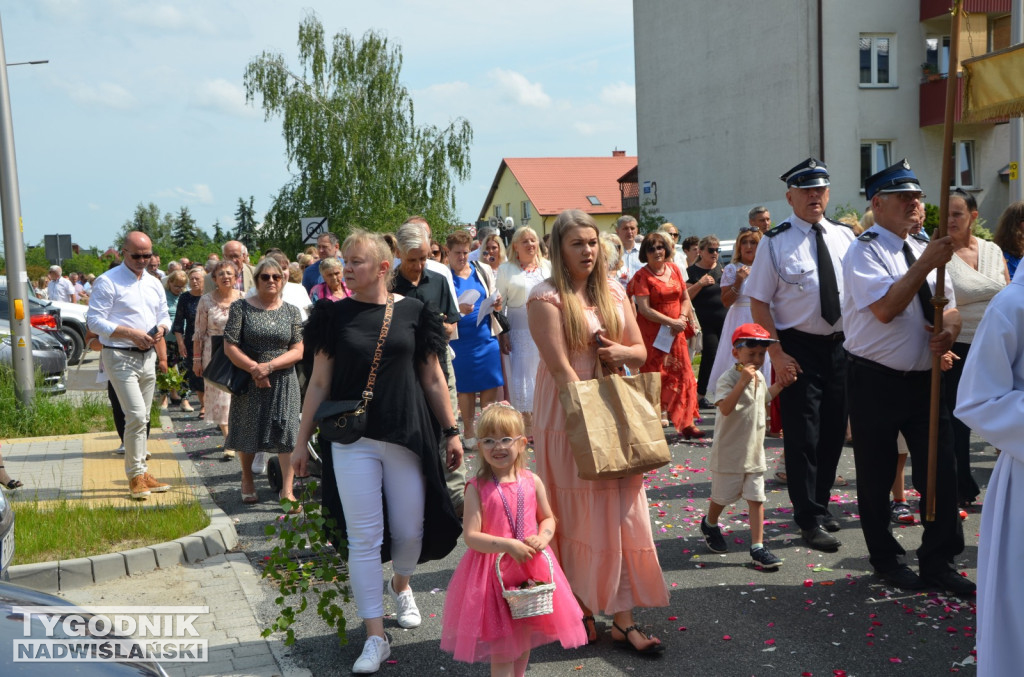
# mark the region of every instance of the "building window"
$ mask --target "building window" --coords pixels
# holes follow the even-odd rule
[[[527,224],[532,216],[531,209],[531,203],[528,201],[523,201],[521,204],[521,220],[520,218],[522,224]]]
[[[896,87],[895,34],[865,34],[861,33],[859,39],[860,69],[860,87]]]
[[[589,203],[593,206],[599,206],[602,204],[600,200],[597,196],[589,195],[587,198]]]
[[[951,187],[965,188],[975,188],[975,168],[974,141],[970,140],[955,141],[954,147],[953,170],[953,174],[951,182]]]
[[[1007,15],[989,20],[989,28],[988,43],[989,51],[996,51],[1010,46],[1011,25],[1011,15]]]
[[[887,141],[862,141],[860,148],[861,165],[860,176],[860,184],[862,193],[864,184],[867,178],[891,165],[891,142]]]
[[[949,70],[950,36],[946,36],[929,38],[925,39],[926,45],[926,59],[925,63],[932,67],[934,72],[944,75],[948,75]]]
[[[502,205],[498,204],[493,206],[494,216],[499,220],[503,218]]]

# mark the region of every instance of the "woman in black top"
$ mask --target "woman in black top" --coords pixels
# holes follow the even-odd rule
[[[178,296],[177,309],[172,326],[172,331],[177,341],[179,354],[186,356],[185,364],[190,367],[185,372],[189,388],[197,394],[200,404],[200,419],[205,413],[205,396],[204,379],[195,375],[191,367],[193,363],[193,342],[196,320],[196,312],[199,301],[203,294],[203,287],[205,272],[202,268],[196,267],[188,272],[188,292]],[[182,399],[182,410],[191,411],[185,408],[188,400]]]
[[[382,561],[393,559],[394,577],[386,584],[396,605],[399,625],[408,628],[419,626],[420,618],[409,584],[416,562],[444,558],[455,547],[462,528],[444,484],[442,464],[436,451],[442,434],[446,439],[446,459],[449,469],[461,465],[463,453],[438,357],[447,350],[440,314],[417,299],[395,294],[391,322],[384,341],[367,416],[366,436],[349,445],[333,444],[323,449],[324,505],[341,526],[334,539],[347,538],[350,581],[357,607],[366,627],[367,639],[352,671],[360,673],[374,672],[391,653],[383,626]],[[345,283],[352,295],[336,303],[321,301],[315,306],[305,332],[305,343],[315,356],[292,460],[297,475],[306,476],[307,444],[315,426],[314,416],[322,401],[362,399],[386,313],[392,254],[381,236],[358,231],[347,238],[343,246]],[[436,285],[448,294],[443,281]]]
[[[710,235],[700,239],[698,257],[694,264],[687,268],[687,289],[696,315],[701,327],[703,346],[697,385],[700,408],[712,408],[713,404],[707,401],[705,397],[711,372],[713,367],[720,337],[727,311],[721,300],[721,290],[720,283],[722,268],[718,263],[720,247],[719,239]]]

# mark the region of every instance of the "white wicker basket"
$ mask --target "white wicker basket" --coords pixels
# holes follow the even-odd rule
[[[546,551],[540,551],[548,561],[550,583],[545,584],[522,590],[517,589],[505,590],[499,563],[506,553],[500,553],[496,560],[495,567],[504,598],[508,605],[513,619],[518,619],[551,614],[553,610],[553,594],[556,587],[553,576],[553,562]]]

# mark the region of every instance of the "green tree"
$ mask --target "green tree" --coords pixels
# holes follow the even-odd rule
[[[182,206],[179,211],[178,215],[174,218],[174,223],[171,238],[176,249],[182,249],[192,244],[197,240],[199,235],[196,225],[196,221],[191,215],[187,206]]]
[[[257,226],[255,218],[254,201],[254,197],[250,196],[248,203],[242,198],[238,199],[238,207],[235,213],[236,227],[233,234],[234,239],[244,244],[249,251],[255,252],[258,243],[257,236]]]
[[[249,62],[243,79],[248,103],[261,96],[265,119],[281,116],[289,166],[294,171],[292,179],[278,192],[264,218],[261,235],[292,252],[301,246],[300,217],[325,216],[335,231],[357,226],[377,231],[392,230],[411,213],[423,214],[442,232],[456,221],[454,182],[469,179],[472,130],[469,122],[460,117],[443,128],[415,123],[413,100],[400,81],[402,51],[380,34],[369,30],[359,41],[344,31],[335,35],[328,51],[322,24],[314,14],[301,21],[297,37],[302,78],[290,72],[281,54],[265,52]]]
[[[213,230],[213,234],[212,241],[218,245],[222,243],[228,239],[228,235],[222,228],[218,218],[212,226]]]
[[[639,211],[637,219],[638,223],[638,230],[641,235],[656,231],[666,220],[659,210],[650,199],[644,199]]]
[[[140,231],[149,236],[156,248],[168,244],[173,228],[173,218],[169,213],[162,215],[158,206],[151,201],[147,206],[140,202],[136,207],[133,216],[122,225],[121,231],[118,235],[115,243],[118,248],[122,246],[125,238],[131,231]]]

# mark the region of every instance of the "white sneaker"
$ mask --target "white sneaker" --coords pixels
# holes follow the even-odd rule
[[[417,606],[411,589],[399,593],[395,591],[392,584],[393,579],[390,579],[387,585],[387,589],[395,603],[397,611],[396,615],[399,625],[403,628],[409,629],[418,627],[421,623],[421,616]]]
[[[252,473],[259,475],[265,474],[268,460],[268,454],[265,452],[257,452],[254,457],[252,468]]]
[[[126,452],[123,442],[116,451],[115,453],[122,455],[124,455]]]
[[[370,674],[375,673],[379,670],[381,663],[387,659],[391,653],[389,644],[386,639],[372,634],[365,642],[362,652],[353,665],[352,672],[358,674]]]

